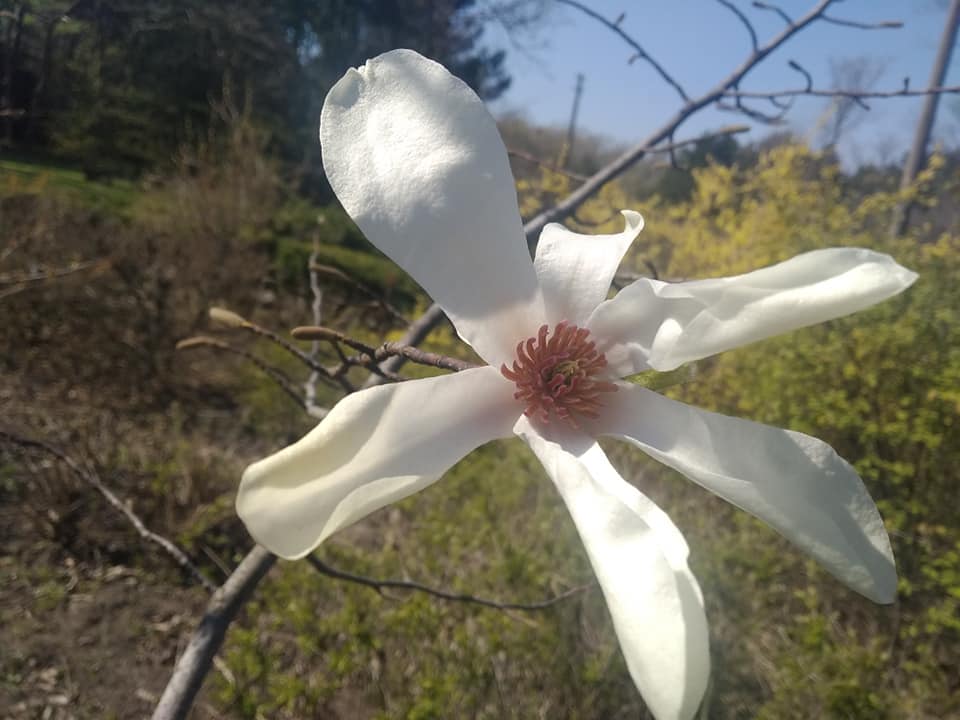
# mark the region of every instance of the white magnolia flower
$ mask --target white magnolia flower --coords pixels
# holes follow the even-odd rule
[[[340,201],[367,237],[411,275],[441,305],[460,335],[489,365],[452,374],[366,389],[345,397],[305,438],[246,469],[237,498],[238,511],[254,538],[282,558],[301,558],[339,529],[428,486],[471,450],[494,439],[518,436],[537,454],[570,511],[604,594],[629,671],[652,712],[660,719],[692,717],[700,703],[709,675],[708,633],[701,592],[687,565],[688,544],[665,513],[617,473],[594,438],[608,436],[624,439],[712,492],[760,518],[818,560],[840,580],[876,602],[893,602],[897,578],[889,541],[877,509],[855,471],[826,444],[812,437],[690,407],[619,379],[649,369],[664,370],[760,339],[858,311],[904,290],[917,277],[885,255],[863,249],[841,248],[812,251],[780,264],[735,277],[676,283],[640,279],[607,301],[613,272],[644,222],[638,213],[625,211],[626,229],[617,235],[581,236],[555,223],[544,228],[533,263],[529,257],[505,149],[494,122],[477,96],[443,67],[410,51],[397,49],[346,73],[325,98],[320,130],[326,174]]]

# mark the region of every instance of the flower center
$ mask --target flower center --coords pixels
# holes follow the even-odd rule
[[[504,364],[499,368],[503,376],[515,383],[517,390],[513,396],[525,404],[524,414],[548,423],[552,417],[557,417],[578,429],[576,417],[596,418],[602,405],[601,398],[603,393],[616,391],[616,385],[599,377],[607,363],[604,354],[597,351],[595,343],[589,340],[589,330],[562,321],[553,328],[552,336],[548,325],[541,326],[537,335],[519,343],[511,369]]]

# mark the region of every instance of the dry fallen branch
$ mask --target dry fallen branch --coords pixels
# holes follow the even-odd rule
[[[102,481],[93,468],[82,466],[61,450],[43,441],[26,437],[12,431],[0,429],[0,439],[23,449],[38,450],[59,460],[80,479],[98,491],[106,501],[125,517],[141,537],[159,546],[183,569],[189,573],[211,593],[217,589],[216,584],[190,560],[186,553],[170,540],[148,529],[128,504],[115,495]]]

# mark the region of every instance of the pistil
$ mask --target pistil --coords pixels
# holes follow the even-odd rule
[[[554,418],[559,418],[574,428],[580,428],[576,418],[597,418],[601,407],[603,394],[616,391],[616,385],[606,380],[604,372],[607,362],[604,354],[598,351],[587,329],[562,321],[553,328],[552,335],[548,325],[540,326],[537,336],[518,343],[515,358],[510,369],[504,363],[499,371],[517,387],[514,397],[524,403],[524,414],[548,423]]]

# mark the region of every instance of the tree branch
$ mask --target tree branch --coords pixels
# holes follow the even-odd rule
[[[313,555],[308,555],[305,559],[319,572],[324,575],[368,587],[380,594],[383,589],[396,589],[420,592],[445,600],[473,604],[500,610],[515,610],[534,611],[546,609],[554,605],[595,586],[594,582],[575,587],[556,596],[540,601],[531,603],[503,602],[479,597],[469,594],[444,591],[412,581],[400,580],[380,580],[343,571],[328,565]]]
[[[409,327],[410,321],[401,312],[378,293],[338,268],[318,263],[312,260],[308,266],[313,278],[317,274],[322,274],[336,278],[341,281],[371,298],[384,311],[405,327]],[[315,318],[315,324],[320,324],[320,320]],[[313,280],[310,287],[313,288]]]
[[[533,155],[520,150],[508,148],[507,151],[509,155],[529,162],[553,172],[563,175],[579,182],[585,181],[589,177],[584,175],[577,173],[558,167],[554,164],[540,159]]]
[[[874,23],[867,23],[832,17],[825,14],[821,17],[821,21],[840,26],[866,30],[887,29],[900,29],[904,27],[904,23],[900,21],[882,21]]]
[[[682,100],[689,102],[690,98],[677,81],[650,55],[643,48],[640,44],[619,26],[624,16],[622,15],[614,22],[608,20],[598,13],[575,0],[555,0],[555,1],[572,7],[601,23],[620,37],[634,50],[636,54],[627,62],[631,63],[638,59],[642,59],[649,63],[660,77],[678,93]]]
[[[780,16],[781,18],[788,26],[793,24],[793,22],[789,15],[780,7],[772,3],[762,2],[759,0],[755,0],[752,4],[755,8],[771,11]]]
[[[881,91],[869,91],[859,90],[802,88],[773,91],[746,91],[732,90],[724,93],[723,98],[745,98],[770,100],[800,96],[806,96],[826,98],[849,98],[854,100],[875,99],[885,99],[901,97],[913,97],[946,94],[960,94],[960,85],[930,87],[923,89],[910,89],[908,83],[898,90]]]
[[[359,355],[350,357],[342,356],[341,367],[333,371],[334,375],[343,371],[342,366],[363,366],[382,372],[377,365],[390,357],[402,357],[417,363],[457,372],[478,366],[472,363],[455,358],[425,351],[397,342],[387,342],[375,348],[331,328],[320,326],[302,326],[293,329],[291,333],[296,339],[316,341],[322,340],[337,344],[343,344],[360,353]],[[401,380],[404,378],[388,375],[386,379]]]
[[[188,350],[200,347],[211,347],[240,356],[250,362],[257,367],[280,387],[299,407],[307,408],[306,403],[304,399],[283,372],[270,365],[262,359],[250,352],[233,346],[220,340],[206,336],[196,336],[177,342],[176,351]]]
[[[82,481],[97,490],[107,502],[122,514],[142,538],[159,546],[183,569],[193,576],[203,587],[212,592],[216,590],[216,584],[190,560],[186,553],[170,540],[148,529],[143,522],[127,503],[123,501],[106,486],[93,468],[82,466],[61,450],[43,441],[26,437],[0,427],[0,439],[24,449],[38,450],[54,457],[61,462]]]
[[[722,5],[730,10],[738,18],[749,34],[751,41],[752,49],[755,53],[758,49],[758,38],[754,27],[751,22],[741,10],[729,0],[716,0]]]
[[[274,564],[278,558],[257,544],[245,557],[222,586],[215,591],[197,628],[194,632],[186,649],[176,662],[172,675],[152,715],[150,720],[184,720],[225,638],[226,631],[253,590]]]

